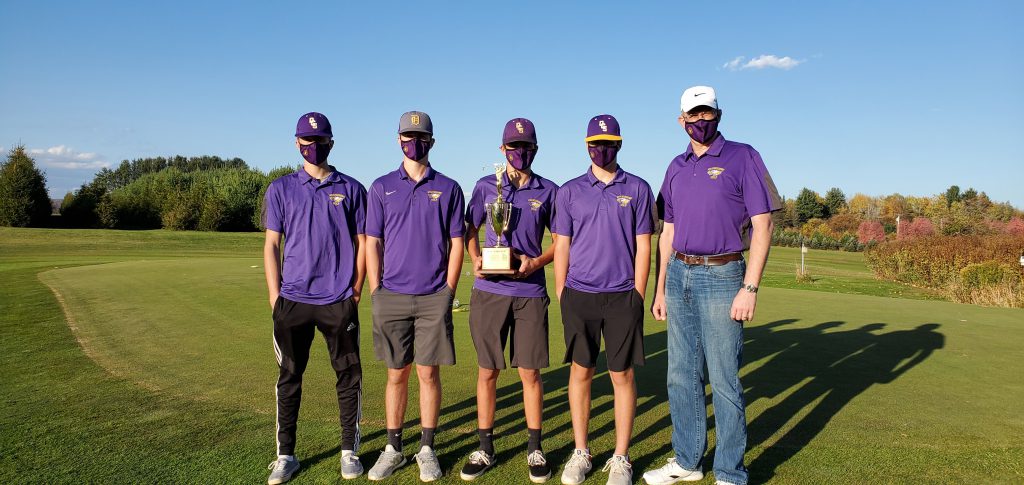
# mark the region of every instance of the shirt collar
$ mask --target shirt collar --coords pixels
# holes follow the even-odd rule
[[[433,179],[435,172],[431,165],[428,165],[423,177],[420,181],[421,182],[427,181]],[[404,163],[400,163],[397,173],[400,178],[404,180],[412,180],[404,168]]]
[[[607,184],[607,186],[613,185],[617,183],[625,183],[625,173],[621,166],[618,166],[614,176],[610,183]],[[589,182],[592,187],[601,181],[593,174],[593,167],[587,170],[587,177]]]
[[[303,167],[298,170],[300,182],[302,185],[314,181],[318,184],[329,183],[337,183],[344,182],[344,180],[338,172],[332,165],[328,165],[330,172],[324,179],[322,182],[310,175]]]
[[[541,188],[540,183],[536,174],[531,172],[529,179],[525,185],[517,189],[513,187],[507,172],[503,172],[502,177],[504,187],[508,187],[513,190],[536,189]]]
[[[720,131],[717,136],[704,154],[716,157],[720,156],[722,150],[726,141],[723,134]],[[686,151],[683,154],[683,160],[688,161],[692,158],[696,158],[693,150],[692,141],[687,147]]]

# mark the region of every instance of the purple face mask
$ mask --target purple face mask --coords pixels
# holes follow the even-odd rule
[[[331,147],[330,142],[321,144],[314,143],[307,145],[300,145],[299,152],[307,162],[316,165],[321,165],[327,160]]]
[[[591,159],[597,166],[604,167],[614,161],[620,148],[619,146],[609,145],[599,145],[597,146],[588,146],[588,151]]]
[[[720,116],[713,120],[699,120],[695,122],[685,122],[685,130],[691,139],[701,144],[705,145],[711,142],[717,134]]]
[[[430,141],[424,141],[414,137],[412,140],[406,141],[401,141],[401,145],[403,153],[405,156],[412,160],[418,161],[426,158],[430,148]]]
[[[505,153],[508,162],[517,170],[524,170],[530,166],[536,155],[538,149],[530,149],[523,147],[511,148],[513,149],[506,148]]]

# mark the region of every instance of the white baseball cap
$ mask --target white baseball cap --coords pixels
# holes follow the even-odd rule
[[[699,106],[707,106],[717,110],[718,107],[715,90],[707,86],[694,86],[685,90],[681,97],[681,111],[685,113]]]

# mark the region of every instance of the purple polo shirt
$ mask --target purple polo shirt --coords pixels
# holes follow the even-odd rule
[[[507,174],[503,174],[502,198],[513,205],[510,225],[502,238],[502,244],[532,258],[539,256],[543,251],[542,245],[545,229],[550,229],[558,185],[534,173],[525,185],[517,189],[510,183]],[[507,296],[520,297],[541,297],[546,295],[545,272],[541,268],[524,279],[513,279],[502,276],[475,279],[474,287],[480,290]],[[497,240],[493,230],[486,222],[487,218],[484,203],[493,203],[497,195],[496,180],[495,176],[485,176],[476,183],[466,211],[466,221],[475,227],[486,226],[486,246],[494,246]]]
[[[575,290],[594,293],[619,292],[634,289],[636,236],[653,232],[653,212],[654,198],[649,184],[642,179],[618,168],[612,181],[606,185],[598,180],[589,169],[586,174],[568,181],[558,190],[553,228],[556,234],[571,237],[570,256],[566,285]]]
[[[782,204],[776,188],[758,152],[749,145],[728,141],[719,133],[704,155],[697,157],[689,146],[686,151],[673,159],[668,168],[657,202],[659,216],[666,222],[674,224],[673,250],[692,255],[711,255],[740,252],[750,249],[750,220],[753,216],[779,210]]]
[[[280,295],[289,300],[311,304],[326,305],[352,297],[356,258],[355,237],[364,233],[366,191],[358,181],[331,168],[332,172],[321,183],[302,169],[274,180],[269,186],[265,195],[265,228],[284,234],[284,259]]]
[[[401,165],[398,169],[375,180],[370,186],[367,205],[366,235],[382,239],[384,250],[382,285],[388,290],[409,295],[422,295],[436,293],[446,284],[447,268],[451,238],[462,237],[464,233],[464,195],[458,183],[429,167],[418,183],[410,177]]]

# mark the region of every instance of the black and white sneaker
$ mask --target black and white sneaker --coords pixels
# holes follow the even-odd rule
[[[487,454],[484,450],[477,450],[470,454],[467,462],[462,469],[459,476],[466,481],[470,481],[475,479],[482,475],[496,463],[495,456]]]
[[[547,463],[543,451],[539,450],[535,450],[527,456],[527,462],[529,469],[529,477],[531,482],[536,483],[545,483],[551,476],[551,468]]]

